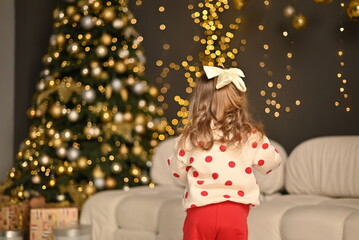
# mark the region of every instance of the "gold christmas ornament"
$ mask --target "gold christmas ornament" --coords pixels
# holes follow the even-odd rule
[[[348,4],[346,10],[347,14],[351,20],[358,21],[359,19],[359,0],[351,0]]]
[[[111,20],[112,22],[115,17],[116,17],[116,13],[114,7],[106,7],[106,9],[105,7],[100,15],[102,19],[103,18],[106,21],[110,22]]]
[[[62,140],[64,141],[68,141],[72,140],[73,133],[72,133],[70,129],[64,129],[61,133],[60,135]]]
[[[120,151],[119,149],[120,154],[124,155],[128,154],[128,150],[127,146],[123,144],[122,146],[121,144]]]
[[[96,48],[96,52],[95,50],[97,56],[101,58],[105,57],[107,55],[108,51],[108,50],[104,45],[100,45]]]
[[[54,103],[56,104],[51,105],[50,109],[49,110],[50,115],[54,118],[60,118],[62,115],[62,107],[60,103],[58,102]]]
[[[54,147],[56,148],[60,148],[63,144],[63,143],[59,135],[60,134],[55,134],[53,139],[51,140]]]
[[[80,47],[78,43],[74,42],[70,44],[69,44],[67,48],[67,52],[68,51],[70,55],[73,55],[79,52],[80,51]]]
[[[110,144],[106,143],[104,143],[100,146],[100,150],[103,155],[108,155],[111,151],[112,153],[113,149]]]
[[[57,45],[60,46],[64,45],[66,41],[65,35],[61,33],[57,34],[55,38],[56,40]]]
[[[31,179],[32,183],[36,184],[40,184],[41,182],[41,177],[37,174],[33,176],[32,177]]]
[[[50,158],[48,155],[43,153],[44,154],[41,154],[38,160],[41,165],[46,165],[50,164],[51,159]]]
[[[96,166],[96,168],[95,166],[92,172],[93,176],[95,179],[98,178],[104,178],[105,176],[105,174],[102,170],[100,166]]]
[[[93,195],[96,191],[96,187],[94,186],[93,182],[89,182],[91,183],[85,185],[84,190],[85,194],[89,196]]]
[[[79,14],[75,14],[72,16],[72,20],[77,23],[78,22],[81,20],[81,15]]]
[[[60,175],[64,173],[65,171],[65,167],[62,165],[60,165],[56,167],[56,171],[58,175]]]
[[[28,117],[30,118],[34,118],[36,113],[36,111],[34,107],[30,107],[32,108],[28,109],[27,114]]]
[[[55,178],[51,178],[48,184],[50,187],[54,187],[55,186],[57,182]]]
[[[322,4],[327,4],[332,2],[334,0],[314,0],[315,3]]]
[[[95,1],[90,1],[90,7],[94,10],[96,11],[94,12],[99,12],[102,8],[102,2],[97,0]]]
[[[237,10],[241,10],[242,9],[246,6],[247,0],[233,0],[234,6]]]
[[[107,177],[105,181],[105,188],[108,189],[112,189],[116,188],[117,184],[116,180],[112,177]]]
[[[76,9],[75,6],[71,6],[73,5],[69,6],[66,8],[66,13],[69,17],[70,16],[76,13]]]
[[[144,114],[140,113],[139,115],[138,113],[135,119],[135,123],[140,125],[144,125],[146,122],[146,116]]]
[[[35,127],[31,127],[29,130],[29,135],[28,133],[29,138],[33,140],[37,138],[37,128]]]
[[[83,156],[79,157],[81,158],[78,158],[77,162],[77,166],[81,169],[86,169],[84,168],[88,167],[87,161],[89,160],[85,157]]]
[[[144,151],[143,147],[138,143],[140,142],[135,142],[133,147],[132,150],[133,154],[137,155],[138,156]]]
[[[285,7],[283,11],[283,13],[286,18],[288,18],[292,17],[295,13],[296,11],[294,7],[290,5],[289,5]]]
[[[65,146],[62,146],[56,149],[56,155],[60,158],[65,158],[67,154],[67,150]]]
[[[121,172],[122,171],[122,167],[120,163],[116,162],[114,162],[113,164],[112,162],[111,168],[112,172],[116,174]]]
[[[126,88],[121,88],[120,90],[120,94],[123,101],[126,102],[128,99],[128,92]]]
[[[56,133],[56,130],[54,128],[51,128],[47,129],[46,133],[49,137],[53,137]]]
[[[302,29],[306,27],[307,25],[307,18],[302,14],[298,14],[294,16],[292,22],[293,27],[297,29]]]
[[[120,74],[121,74],[125,73],[127,69],[125,63],[122,61],[117,61],[114,66],[116,72]]]
[[[134,118],[133,117],[132,113],[128,112],[127,111],[124,115],[124,120],[126,121],[130,121]]]
[[[107,33],[103,33],[100,39],[100,42],[105,45],[110,45],[112,43],[112,39],[111,35]]]
[[[76,122],[79,118],[79,113],[75,110],[71,110],[69,114],[68,115],[68,120],[71,122]]]

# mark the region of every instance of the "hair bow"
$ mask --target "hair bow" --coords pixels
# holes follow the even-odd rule
[[[236,88],[242,92],[246,92],[247,89],[243,80],[241,77],[245,77],[243,71],[237,68],[222,69],[217,67],[205,66],[204,65],[204,70],[207,77],[209,79],[213,78],[218,76],[216,87],[216,89],[219,89],[231,83],[232,81]]]

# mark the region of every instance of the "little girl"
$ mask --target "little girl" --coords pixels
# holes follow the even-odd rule
[[[186,185],[182,203],[187,213],[183,229],[184,233],[184,240],[246,240],[248,235],[247,224],[247,218],[250,206],[259,205],[259,197],[260,191],[253,172],[253,167],[263,174],[267,174],[281,164],[280,156],[264,134],[262,128],[253,121],[249,112],[246,95],[246,87],[242,79],[244,75],[242,71],[236,68],[226,69],[205,66],[204,71],[207,77],[203,76],[197,80],[195,90],[190,103],[189,114],[189,123],[184,129],[182,135],[176,139],[176,151],[168,160],[168,164],[174,177]]]

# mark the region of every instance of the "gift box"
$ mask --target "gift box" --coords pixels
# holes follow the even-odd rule
[[[4,203],[0,204],[0,230],[19,230],[26,229],[28,226],[29,214],[29,204],[26,202],[20,202],[16,203],[12,202],[6,202],[8,203]]]
[[[6,195],[0,195],[0,203],[6,203],[10,201],[10,197]]]
[[[31,209],[30,218],[30,240],[53,240],[53,228],[55,227],[69,225],[77,225],[78,221],[78,209],[75,207],[60,207],[56,208],[50,207],[43,208],[39,208]]]

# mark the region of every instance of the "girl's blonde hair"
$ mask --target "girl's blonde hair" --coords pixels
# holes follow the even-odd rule
[[[217,77],[209,81],[203,73],[201,77],[196,80],[196,87],[190,101],[189,112],[189,123],[184,127],[179,144],[183,146],[186,139],[188,138],[194,147],[206,150],[211,149],[215,142],[225,143],[229,145],[246,141],[252,131],[257,131],[262,137],[264,133],[262,126],[254,121],[249,112],[249,108],[247,98],[245,93],[238,90],[232,82],[225,87],[218,89],[215,88],[217,81]],[[219,130],[219,134],[214,135],[213,129]]]

